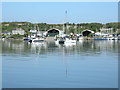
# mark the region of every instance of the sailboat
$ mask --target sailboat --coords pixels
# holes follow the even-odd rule
[[[66,37],[61,37],[56,40],[56,43],[62,44],[60,43],[65,44],[69,44],[76,43],[78,41],[76,40],[72,40],[74,39],[67,37],[69,36],[64,36]],[[66,22],[66,31],[68,31],[68,27]],[[63,29],[65,32],[64,23],[63,25]],[[66,19],[67,17],[67,11],[65,13],[66,15]]]
[[[37,34],[39,30],[39,27],[37,30],[36,37],[34,38],[32,38],[28,41],[31,42],[42,42],[46,40],[42,37],[40,36],[37,36]],[[38,28],[38,25],[37,26]]]

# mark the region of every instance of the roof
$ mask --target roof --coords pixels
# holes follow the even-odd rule
[[[53,30],[54,29],[60,32],[63,31],[56,28],[51,28],[53,29],[50,29],[46,32]]]
[[[87,30],[84,30],[81,32],[88,31],[92,33],[94,33],[94,31],[86,29]]]

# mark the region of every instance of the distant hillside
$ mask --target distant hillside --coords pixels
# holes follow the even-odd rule
[[[50,29],[52,28],[56,28],[61,30],[65,29],[64,30],[69,33],[71,32],[76,33],[80,33],[82,30],[89,29],[97,32],[98,31],[103,27],[104,28],[113,28],[114,32],[118,29],[119,29],[119,27],[120,23],[115,22],[113,23],[108,23],[104,24],[98,23],[82,23],[78,24],[70,23],[65,23],[64,25],[62,24],[54,24],[40,23],[33,23],[35,24],[28,22],[2,22],[2,32],[7,31],[11,32],[12,30],[17,28],[21,28],[25,30],[27,32],[32,29],[36,29],[41,31],[45,31]]]

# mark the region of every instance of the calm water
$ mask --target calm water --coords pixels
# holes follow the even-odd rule
[[[118,86],[118,42],[112,41],[85,41],[79,42],[75,45],[58,45],[53,42],[37,43],[30,43],[32,44],[22,41],[11,41],[5,40],[7,41],[0,41],[1,42],[3,47],[2,46],[3,53],[2,51],[3,69],[3,88],[117,88]]]

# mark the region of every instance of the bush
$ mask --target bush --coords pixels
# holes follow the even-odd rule
[[[93,37],[94,33],[91,33],[87,36],[92,37]]]
[[[12,37],[10,38],[19,39],[23,39],[24,35],[15,34],[10,36]]]

